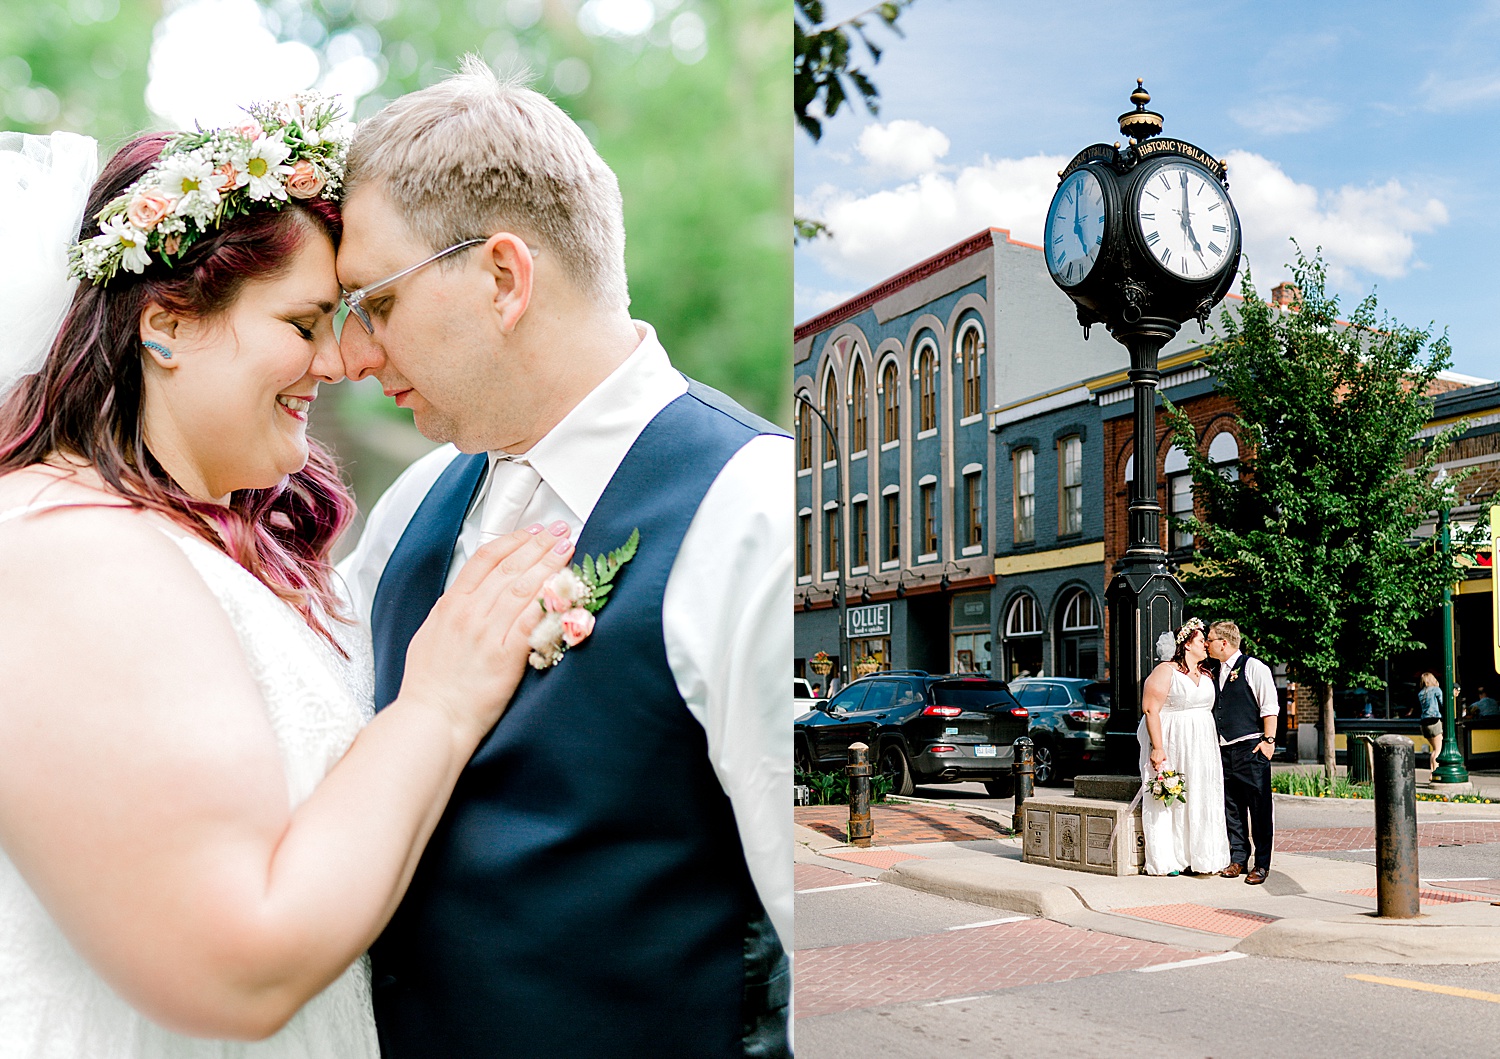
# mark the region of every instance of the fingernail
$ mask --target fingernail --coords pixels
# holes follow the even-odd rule
[[[565,555],[573,549],[573,542],[570,540],[563,540],[558,543],[553,550],[557,555]]]
[[[569,527],[566,521],[558,520],[549,527],[550,532],[555,536],[563,536],[569,532]]]
[[[527,527],[526,531],[533,535],[539,534],[543,530],[543,526],[540,524],[534,524]]]

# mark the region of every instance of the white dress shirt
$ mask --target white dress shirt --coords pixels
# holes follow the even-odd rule
[[[1262,718],[1279,714],[1280,708],[1272,672],[1268,665],[1256,657],[1251,656],[1246,659],[1243,675],[1256,701]],[[1218,686],[1222,690],[1227,682],[1231,671],[1243,652],[1236,650],[1228,659],[1221,663],[1218,676]],[[1224,745],[1262,738],[1263,732],[1249,734],[1231,741],[1220,737],[1220,744]]]
[[[752,880],[787,953],[792,951],[791,731],[785,717],[786,675],[792,652],[793,444],[790,438],[768,435],[753,438],[731,458],[707,492],[683,540],[665,589],[663,631],[670,671],[689,711],[705,728],[710,762],[732,805]],[[631,355],[525,454],[491,453],[490,471],[463,523],[447,583],[486,538],[480,526],[504,533],[517,526],[567,521],[576,539],[629,449],[654,416],[689,388],[648,325],[636,322],[642,341]],[[415,462],[375,504],[356,549],[338,566],[356,614],[367,623],[383,568],[428,490],[459,452],[449,444]],[[512,482],[528,467],[540,476],[540,484]],[[496,510],[519,496],[521,511]]]

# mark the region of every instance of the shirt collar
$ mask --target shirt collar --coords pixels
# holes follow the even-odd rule
[[[661,410],[688,390],[686,378],[673,367],[653,328],[642,321],[633,321],[642,339],[634,351],[527,452],[513,457],[526,460],[581,522],[586,522],[612,477],[641,432]],[[507,458],[511,454],[491,452],[491,469],[497,459]]]
[[[1241,651],[1237,649],[1232,655],[1221,664],[1221,671],[1225,673],[1232,669],[1237,661],[1241,656]]]

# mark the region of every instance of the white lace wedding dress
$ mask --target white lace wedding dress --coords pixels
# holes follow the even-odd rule
[[[1200,675],[1197,683],[1173,666],[1171,687],[1160,713],[1166,760],[1163,768],[1177,770],[1184,778],[1187,802],[1165,807],[1147,791],[1141,799],[1147,875],[1163,875],[1180,871],[1215,872],[1229,865],[1230,853],[1225,819],[1223,774],[1214,713],[1215,689],[1213,676]],[[1142,782],[1149,783],[1154,775],[1150,765],[1150,741],[1144,716],[1138,728]]]
[[[7,1059],[291,1059],[377,1059],[379,1053],[372,1012],[367,961],[363,957],[310,1002],[276,1035],[253,1044],[189,1038],[158,1027],[122,1001],[75,951],[5,854],[0,850],[0,1057]],[[198,539],[170,534],[223,607],[238,636],[251,671],[261,691],[279,747],[291,803],[301,803],[344,752],[372,713],[373,681],[368,634],[361,628],[335,626],[351,658],[343,659],[290,608],[230,558]],[[0,513],[0,523],[61,504],[40,504]]]

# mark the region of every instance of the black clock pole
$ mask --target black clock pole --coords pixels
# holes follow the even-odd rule
[[[1135,108],[1118,117],[1120,131],[1131,139],[1130,146],[1095,144],[1080,151],[1059,175],[1059,189],[1049,209],[1045,239],[1052,278],[1075,303],[1086,338],[1090,325],[1101,322],[1129,350],[1134,419],[1133,472],[1128,516],[1129,544],[1117,562],[1106,593],[1112,706],[1106,733],[1106,756],[1110,770],[1133,774],[1138,771],[1137,727],[1141,714],[1141,688],[1156,662],[1155,643],[1163,632],[1174,630],[1183,620],[1187,594],[1169,569],[1160,535],[1162,512],[1156,496],[1156,407],[1160,351],[1178,332],[1184,320],[1198,319],[1201,327],[1231,285],[1239,262],[1239,221],[1228,198],[1224,164],[1190,142],[1160,137],[1163,117],[1145,107],[1151,98],[1139,81],[1130,98]],[[1077,203],[1086,181],[1067,182],[1080,169],[1096,178],[1102,204],[1090,212],[1090,234],[1097,214],[1098,237],[1083,238]],[[1181,191],[1180,208],[1170,197]]]

